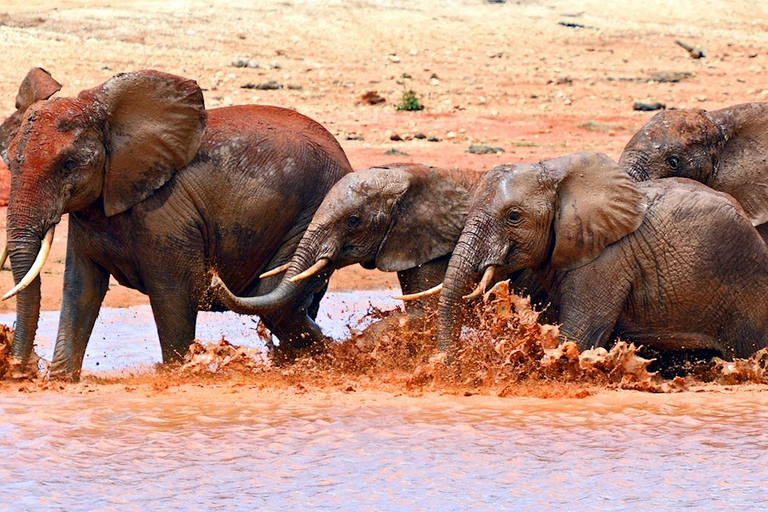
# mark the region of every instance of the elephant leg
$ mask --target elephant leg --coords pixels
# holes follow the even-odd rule
[[[566,339],[576,342],[579,351],[600,347],[607,348],[611,335],[625,305],[629,291],[629,282],[609,278],[610,272],[588,267],[573,271],[565,278],[561,286],[561,300],[560,309],[561,335]]]
[[[154,292],[150,291],[149,296],[161,347],[163,363],[172,363],[179,362],[183,359],[195,337],[197,314],[197,307],[186,290],[170,289]]]
[[[109,273],[97,264],[76,253],[73,240],[74,235],[70,235],[68,242],[64,277],[62,302],[59,326],[51,368],[51,377],[78,379],[89,339],[96,319],[108,288]]]

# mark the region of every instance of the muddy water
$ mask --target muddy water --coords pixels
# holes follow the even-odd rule
[[[630,392],[606,393],[580,400],[555,400],[444,396],[400,397],[366,392],[299,395],[217,385],[202,387],[189,385],[159,393],[113,385],[93,388],[94,393],[53,392],[0,394],[0,510],[123,510],[388,509],[627,509],[761,509],[768,505],[768,428],[768,394],[758,391],[658,395]],[[160,359],[150,310],[140,309],[104,311],[89,349],[88,366],[93,370],[150,364]],[[223,333],[235,343],[258,343],[250,319],[227,315],[202,315],[198,336],[216,340]],[[361,296],[337,293],[327,301],[319,319],[326,329],[342,337],[342,325],[359,316]],[[49,353],[56,322],[53,314],[42,323],[42,354]],[[375,299],[386,301],[384,292]]]
[[[367,403],[334,405],[333,400],[304,404],[244,396],[211,403],[211,394],[198,397],[181,394],[166,396],[65,396],[45,394],[0,397],[0,484],[4,505],[10,509],[107,510],[111,508],[141,510],[264,509],[322,507],[332,509],[464,509],[471,506],[488,509],[574,507],[578,509],[673,509],[684,505],[692,509],[758,509],[767,504],[766,475],[768,400],[670,406],[662,401],[625,405],[589,400],[558,401],[510,399],[491,402],[459,397],[432,402],[426,398],[381,405]]]
[[[154,319],[149,305],[129,308],[102,308],[89,343],[83,366],[85,371],[124,370],[143,369],[162,360]],[[399,303],[391,298],[394,292],[373,290],[362,292],[344,292],[328,293],[321,304],[317,320],[324,333],[337,339],[343,339],[349,335],[350,327],[362,329],[368,324],[363,318],[371,304],[390,310]],[[201,340],[217,341],[222,337],[237,345],[256,347],[265,347],[256,332],[257,322],[254,317],[244,316],[229,312],[221,313],[201,312],[198,316],[196,335]],[[36,352],[45,359],[51,360],[59,319],[59,311],[45,311],[41,314],[36,341]],[[0,314],[0,323],[11,326],[15,321],[15,313]]]

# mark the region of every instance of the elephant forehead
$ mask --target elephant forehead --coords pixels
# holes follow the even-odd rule
[[[673,111],[663,112],[652,118],[642,131],[643,135],[648,139],[659,145],[678,143],[684,145],[704,142],[718,133],[717,127],[705,116],[703,111],[697,110]]]
[[[29,110],[19,130],[20,136],[15,139],[16,146],[10,149],[16,158],[20,150],[23,154],[24,162],[32,166],[44,164],[50,161],[52,156],[60,153],[63,148],[73,143],[79,132],[74,121],[83,115],[83,110],[76,100],[70,99],[61,99],[35,103]]]
[[[537,195],[543,191],[542,180],[542,171],[539,165],[531,164],[524,164],[515,166],[504,171],[498,178],[493,189],[493,195],[491,201],[495,207],[502,208],[511,204],[522,204],[533,196]]]

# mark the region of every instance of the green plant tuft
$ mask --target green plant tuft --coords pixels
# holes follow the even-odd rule
[[[409,90],[404,92],[400,100],[396,105],[396,109],[399,111],[419,111],[424,109],[424,108],[414,90]]]

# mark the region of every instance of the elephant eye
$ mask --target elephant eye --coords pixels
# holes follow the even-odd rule
[[[361,222],[360,218],[358,216],[352,215],[348,217],[347,222],[347,226],[351,228],[355,228],[359,226]]]
[[[521,218],[521,213],[517,210],[511,210],[507,213],[506,217],[508,221],[512,223],[516,223],[520,222]]]
[[[675,171],[679,170],[681,166],[679,157],[675,156],[670,156],[666,158],[666,162],[670,169],[675,170]]]

